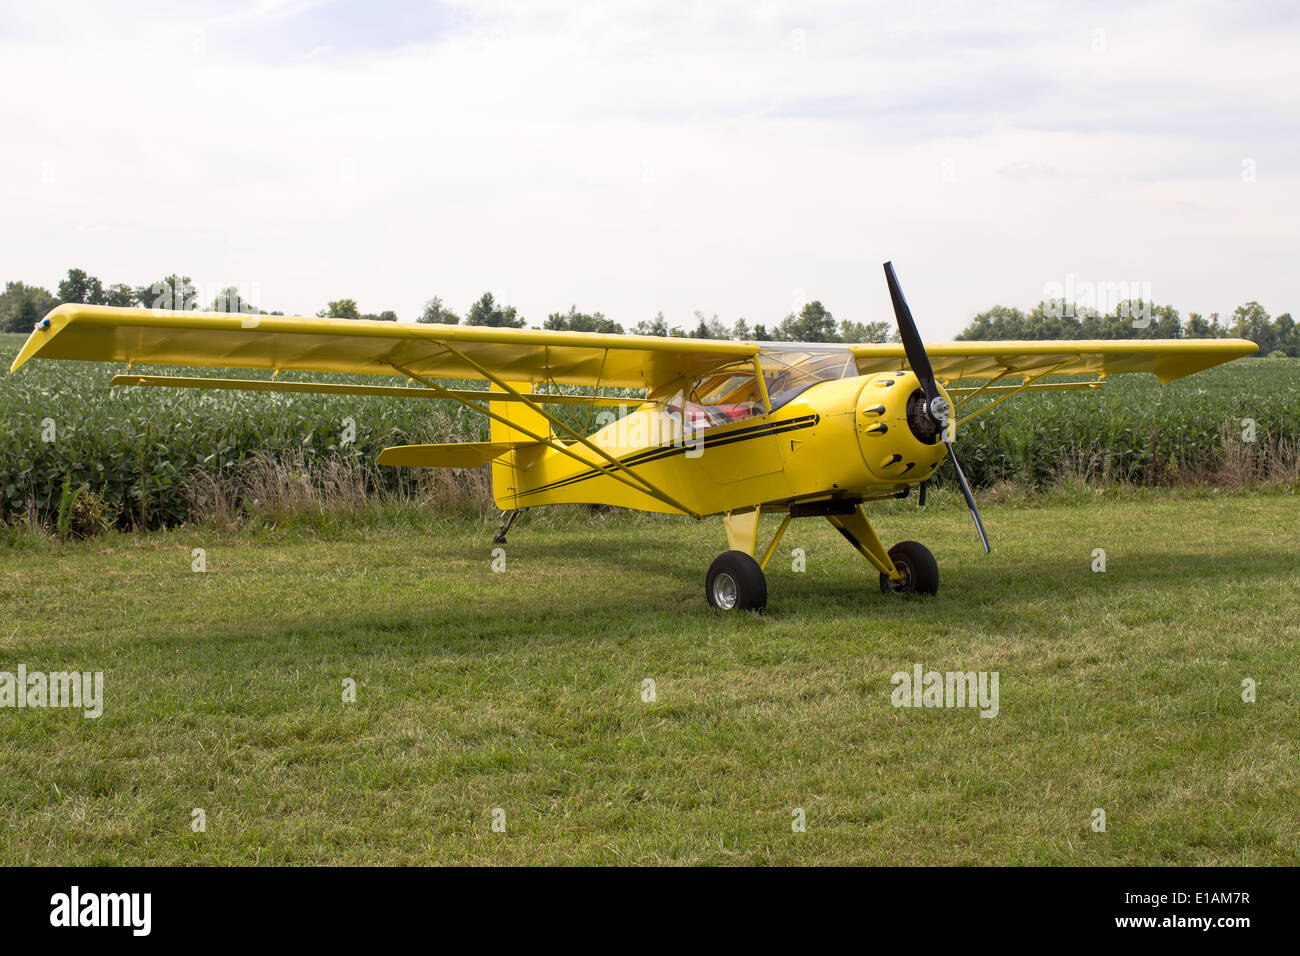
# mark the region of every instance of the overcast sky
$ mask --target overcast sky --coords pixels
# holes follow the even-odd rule
[[[671,323],[691,326],[693,311],[772,324],[806,298],[819,298],[839,319],[892,319],[880,263],[892,258],[924,335],[951,338],[975,312],[999,303],[1029,308],[1053,285],[1134,282],[1183,311],[1224,312],[1255,298],[1273,313],[1300,310],[1300,5],[1292,3],[660,3],[460,2],[420,5],[389,0],[244,0],[240,2],[0,2],[0,208],[0,276],[53,287],[69,265],[134,285],[182,271],[211,295],[221,284],[241,285],[264,307],[309,314],[341,296],[411,319],[434,294],[460,313],[485,290],[495,290],[537,326],[551,310],[599,310],[628,327],[662,309]]]

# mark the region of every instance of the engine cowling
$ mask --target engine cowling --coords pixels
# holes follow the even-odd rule
[[[855,421],[858,440],[865,464],[873,476],[881,481],[917,482],[929,478],[946,454],[941,428],[925,410],[925,395],[915,374],[909,371],[877,373],[870,377],[858,396]],[[941,398],[948,402],[948,394],[939,386]]]

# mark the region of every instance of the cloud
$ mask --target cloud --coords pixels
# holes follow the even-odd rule
[[[409,16],[401,3],[257,2],[232,15],[219,3],[96,5],[8,4],[0,15],[0,80],[11,93],[0,106],[11,146],[0,159],[0,198],[8,215],[0,249],[12,277],[51,284],[72,264],[114,281],[142,282],[179,269],[212,284],[255,284],[267,306],[309,313],[341,295],[410,317],[434,294],[461,311],[485,289],[503,290],[533,323],[574,303],[630,325],[662,309],[674,323],[688,322],[693,312],[776,322],[800,294],[822,299],[838,317],[872,321],[890,317],[879,262],[892,257],[927,336],[953,335],[973,312],[996,302],[1028,305],[1067,274],[1096,281],[1145,279],[1158,299],[1201,311],[1226,311],[1250,297],[1277,311],[1295,307],[1295,281],[1276,264],[1296,252],[1298,88],[1290,76],[1297,21],[1282,4],[1228,11],[1180,5],[861,5],[836,3],[566,4],[544,1],[440,4]]]

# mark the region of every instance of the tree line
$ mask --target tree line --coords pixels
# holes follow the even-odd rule
[[[1124,339],[1141,338],[1246,338],[1258,344],[1261,354],[1300,355],[1300,331],[1288,312],[1273,317],[1255,300],[1238,307],[1229,319],[1192,313],[1184,320],[1175,308],[1136,300],[1120,302],[1108,314],[1055,299],[1040,302],[1029,312],[999,305],[976,315],[956,338],[960,340]],[[696,310],[693,325],[671,325],[660,312],[628,329],[600,312],[580,312],[574,307],[547,315],[541,327],[550,330],[732,340],[859,343],[899,341],[893,323],[839,320],[817,299],[773,324],[749,324],[744,316],[729,324]],[[244,300],[235,286],[224,287],[205,303],[189,276],[171,275],[147,285],[108,284],[80,269],[72,268],[53,294],[44,288],[11,281],[0,295],[0,331],[26,332],[50,310],[62,303],[283,315]],[[493,293],[487,291],[460,316],[435,295],[415,320],[422,323],[521,328],[527,323],[515,307],[499,302]],[[316,315],[323,317],[399,321],[394,310],[364,314],[354,298],[342,298],[329,301]]]
[[[1173,306],[1151,304],[1140,300],[1123,301],[1107,314],[1054,299],[1041,302],[1028,313],[1012,307],[998,306],[976,315],[957,338],[961,340],[1072,340],[1170,338],[1198,339],[1231,337],[1247,339],[1259,345],[1259,355],[1300,356],[1300,331],[1289,312],[1272,317],[1261,304],[1253,300],[1238,307],[1225,319],[1215,312],[1207,316],[1192,311],[1185,320]]]

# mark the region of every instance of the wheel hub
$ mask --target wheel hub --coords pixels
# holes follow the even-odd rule
[[[729,610],[735,607],[737,599],[737,584],[730,574],[724,572],[717,575],[713,583],[713,595],[715,603],[720,609]]]
[[[900,559],[893,559],[894,566],[901,576],[898,580],[889,580],[889,586],[892,591],[896,593],[909,593],[911,589],[911,571],[909,565],[904,561]]]

